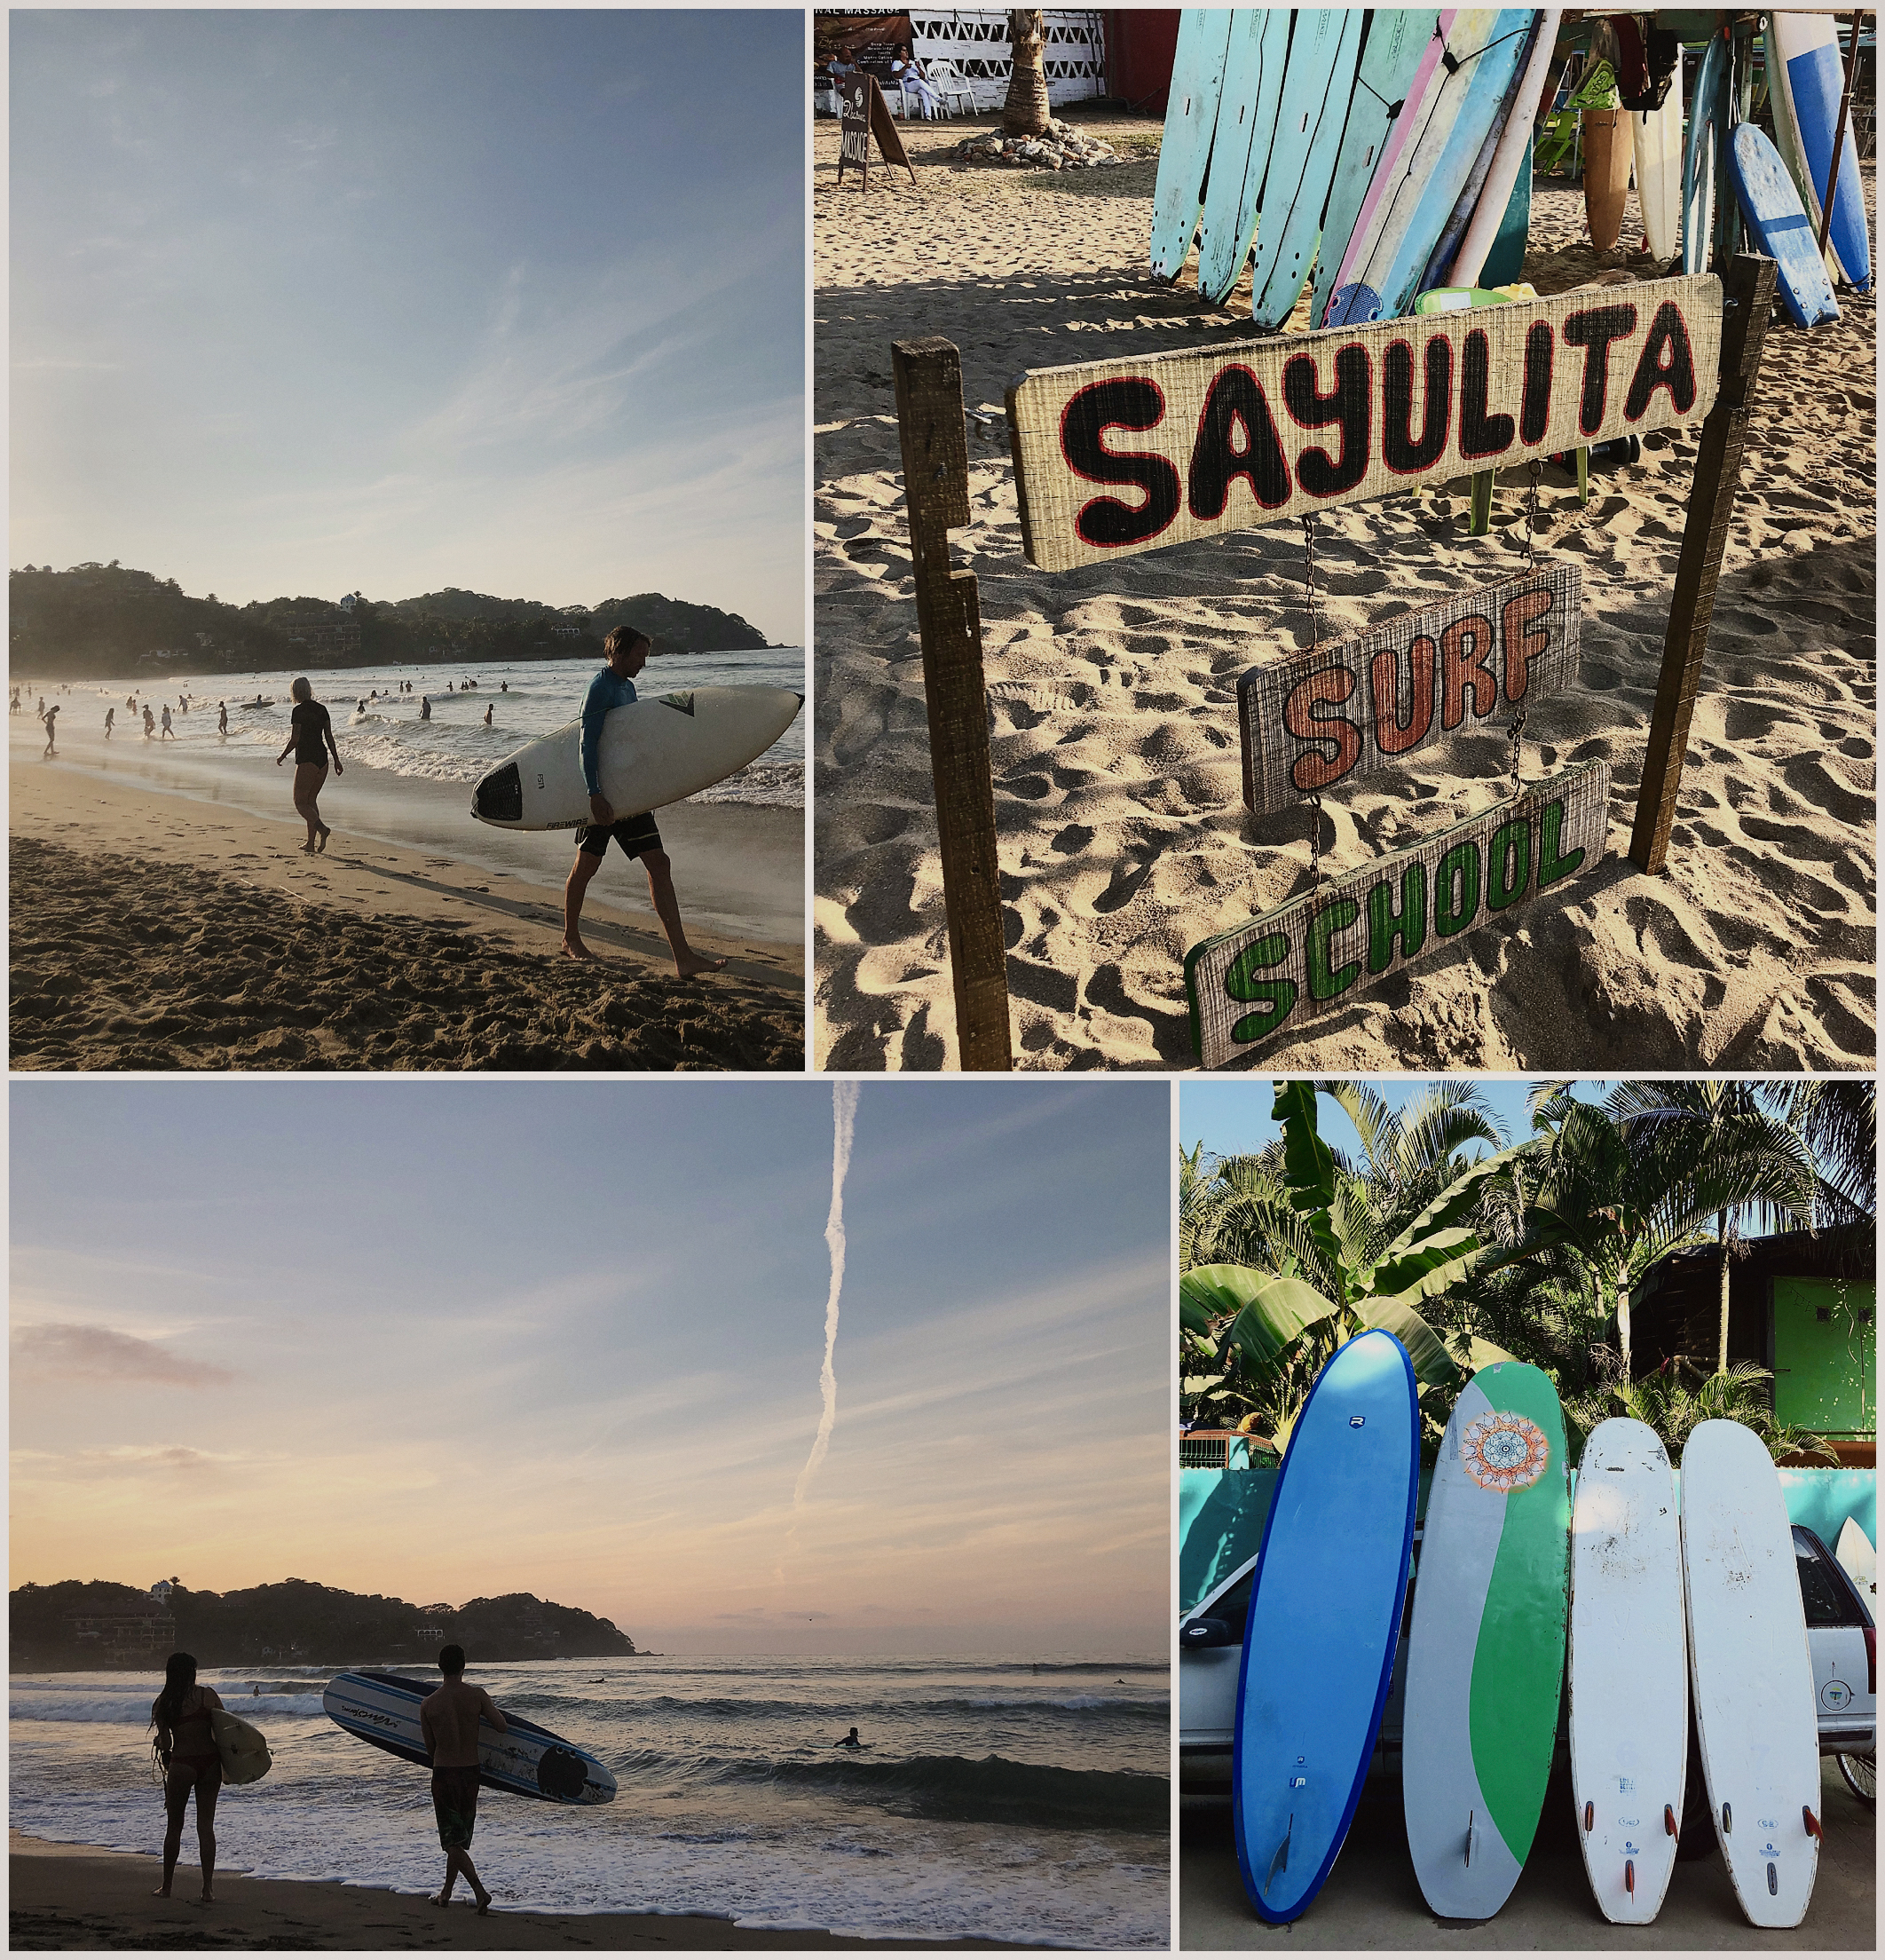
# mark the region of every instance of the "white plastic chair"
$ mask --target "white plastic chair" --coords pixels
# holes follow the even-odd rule
[[[974,115],[977,106],[974,90],[950,61],[940,58],[927,63],[929,81],[939,97],[945,115],[951,115],[950,103],[958,99],[966,103],[966,114]]]

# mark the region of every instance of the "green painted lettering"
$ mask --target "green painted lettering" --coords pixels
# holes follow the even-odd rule
[[[1400,905],[1398,913],[1393,908],[1392,884],[1386,879],[1371,889],[1368,896],[1368,967],[1371,975],[1384,973],[1394,957],[1394,942],[1399,938],[1402,960],[1411,960],[1419,952],[1425,938],[1427,891],[1425,866],[1416,859],[1410,859],[1401,872]]]
[[[1581,847],[1564,856],[1559,855],[1559,845],[1565,813],[1565,802],[1560,799],[1548,804],[1543,811],[1538,883],[1541,891],[1576,871],[1584,861],[1586,851]]]
[[[1296,984],[1285,977],[1264,978],[1264,971],[1280,965],[1289,955],[1290,943],[1286,935],[1272,934],[1252,942],[1239,953],[1226,973],[1224,984],[1226,996],[1236,1001],[1259,1004],[1260,1011],[1239,1019],[1232,1029],[1231,1039],[1239,1044],[1259,1040],[1282,1023],[1293,1009],[1297,995]]]
[[[1471,924],[1479,913],[1481,877],[1479,840],[1471,837],[1455,845],[1444,855],[1436,868],[1434,893],[1435,928],[1439,937],[1451,937]]]
[[[1502,910],[1523,897],[1529,887],[1531,865],[1531,828],[1529,817],[1517,817],[1502,825],[1493,835],[1489,850],[1487,903],[1491,910]]]
[[[1360,976],[1361,969],[1359,960],[1330,971],[1329,943],[1334,935],[1355,924],[1360,916],[1360,905],[1353,899],[1343,898],[1330,903],[1313,917],[1306,940],[1306,964],[1312,998],[1318,1002],[1333,1000],[1347,990]]]

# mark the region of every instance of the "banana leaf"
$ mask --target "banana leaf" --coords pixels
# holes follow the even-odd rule
[[[1373,1297],[1355,1302],[1352,1309],[1362,1327],[1384,1329],[1396,1336],[1408,1353],[1417,1380],[1424,1384],[1451,1384],[1461,1380],[1461,1369],[1446,1348],[1440,1335],[1411,1308],[1398,1300]]]
[[[1180,1279],[1181,1313],[1187,1302],[1218,1320],[1233,1312],[1236,1317],[1225,1340],[1240,1348],[1250,1363],[1264,1364],[1279,1356],[1311,1326],[1330,1317],[1337,1308],[1303,1280],[1234,1264],[1194,1268]]]

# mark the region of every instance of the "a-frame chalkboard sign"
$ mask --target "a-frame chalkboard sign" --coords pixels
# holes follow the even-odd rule
[[[840,185],[848,164],[855,165],[859,172],[860,188],[867,188],[869,145],[873,135],[887,163],[903,165],[915,184],[914,172],[879,83],[873,76],[860,68],[842,76],[839,83],[840,146],[838,177]]]

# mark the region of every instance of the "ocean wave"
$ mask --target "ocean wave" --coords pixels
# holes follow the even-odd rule
[[[127,1725],[142,1728],[149,1726],[153,1695],[150,1690],[32,1693],[15,1687],[10,1695],[9,1721]],[[323,1712],[320,1693],[265,1693],[260,1697],[246,1695],[223,1697],[230,1711],[251,1721],[270,1715],[319,1716]]]
[[[720,1780],[789,1784],[875,1804],[895,1811],[936,1820],[1136,1831],[1160,1831],[1169,1819],[1170,1783],[1165,1776],[1126,1771],[1077,1770],[1053,1766],[1019,1763],[992,1754],[977,1761],[957,1756],[920,1756],[900,1761],[866,1761],[855,1757],[819,1763],[729,1763],[719,1771]]]

